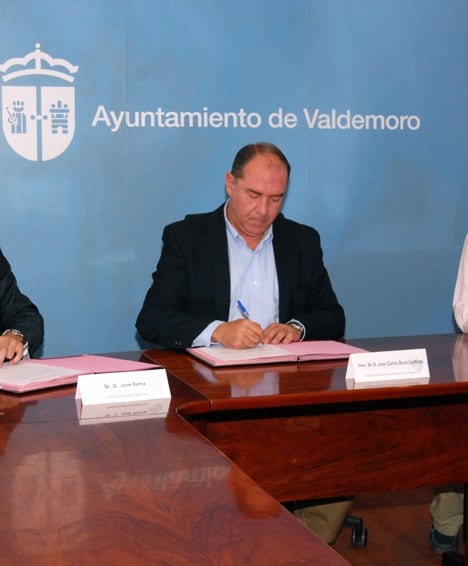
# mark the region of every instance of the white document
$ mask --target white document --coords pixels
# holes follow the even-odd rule
[[[32,390],[48,386],[67,384],[76,380],[76,371],[70,368],[43,364],[37,365],[28,360],[24,360],[17,364],[4,363],[0,368],[0,389],[4,389],[9,391],[20,392]]]
[[[399,386],[429,383],[430,376],[426,349],[405,350],[350,354],[346,375],[347,388]]]
[[[17,364],[6,363],[0,364],[0,389],[20,393],[76,383],[78,375],[124,371],[132,371],[150,369],[162,366],[138,361],[128,360],[103,356],[85,354],[77,356],[71,356],[60,358],[36,359],[23,359]]]

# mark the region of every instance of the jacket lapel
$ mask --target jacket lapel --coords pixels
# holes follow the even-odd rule
[[[221,319],[227,319],[229,313],[230,295],[230,284],[229,265],[226,230],[224,218],[224,203],[208,217],[205,230],[202,236],[200,243],[205,254],[208,280],[213,292],[216,308]],[[273,224],[273,246],[279,286],[279,319],[283,322],[287,320],[289,310],[292,278],[291,273],[295,270],[294,261],[295,254],[294,244],[284,229],[284,218],[281,213]]]
[[[279,322],[286,322],[289,317],[289,299],[291,292],[291,283],[292,279],[291,275],[295,268],[294,263],[295,253],[294,244],[284,230],[284,218],[281,213],[275,221],[273,225],[273,246],[278,279],[279,295]]]
[[[230,294],[230,281],[228,252],[226,230],[224,216],[224,204],[207,217],[206,228],[202,236],[202,240],[200,244],[205,252],[205,264],[207,267],[207,276],[213,292],[216,308],[219,314],[219,318],[226,321],[229,314]]]

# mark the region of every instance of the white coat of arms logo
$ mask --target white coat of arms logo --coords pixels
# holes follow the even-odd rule
[[[73,138],[75,130],[75,90],[73,86],[67,86],[63,83],[73,84],[78,67],[73,65],[64,59],[52,57],[40,49],[40,44],[36,44],[34,51],[22,57],[14,57],[0,65],[0,73],[3,73],[2,98],[2,122],[4,135],[11,148],[22,157],[32,161],[46,161],[51,160],[62,154],[69,146]]]

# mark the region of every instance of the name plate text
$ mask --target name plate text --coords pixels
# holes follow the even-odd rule
[[[165,368],[158,369],[83,375],[78,376],[75,398],[81,400],[82,406],[134,402],[160,399],[171,400],[171,395]]]
[[[418,349],[351,354],[348,361],[346,380],[348,388],[379,386],[422,384],[428,383],[430,376],[426,349]]]

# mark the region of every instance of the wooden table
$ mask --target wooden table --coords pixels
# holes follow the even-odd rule
[[[167,417],[86,425],[78,422],[72,386],[28,396],[0,395],[0,502],[0,544],[3,564],[164,564],[173,565],[222,564],[343,564],[347,563],[299,523],[277,501],[354,495],[368,491],[396,490],[468,481],[468,400],[467,339],[456,335],[414,337],[356,340],[352,343],[374,351],[427,347],[431,379],[429,384],[410,387],[348,390],[345,381],[346,361],[320,362],[214,369],[183,353],[160,350],[147,351],[142,359],[156,361],[167,367],[173,400]]]
[[[343,565],[348,563],[307,529],[205,438],[176,411],[178,407],[195,405],[201,410],[208,410],[210,401],[169,372],[172,400],[169,414],[156,418],[80,425],[74,399],[75,387],[65,387],[30,395],[0,394],[0,546],[2,566],[57,566],[110,564],[114,566],[145,565],[223,565],[304,564]]]
[[[348,390],[345,380],[347,361],[222,368],[212,368],[192,358],[175,353],[152,351],[146,355],[173,369],[177,375],[210,400],[210,407],[180,406],[180,412],[226,455],[269,493],[280,501],[328,498],[374,491],[398,490],[468,482],[468,335],[446,335],[356,340],[351,343],[373,351],[426,348],[431,378],[427,385]]]

